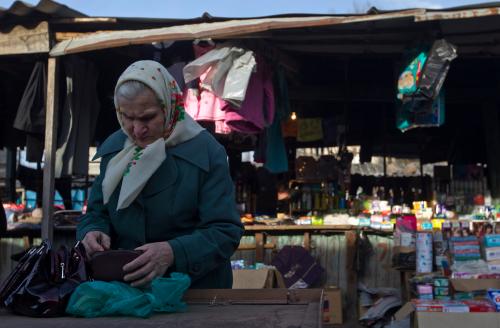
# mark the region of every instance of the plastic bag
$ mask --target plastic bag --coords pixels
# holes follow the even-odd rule
[[[199,57],[195,60],[188,64],[184,67],[183,72],[185,83],[189,83],[199,77],[206,72],[210,68],[229,54],[231,48],[223,47],[224,48],[215,49],[208,52],[202,56]]]
[[[251,74],[255,71],[256,65],[256,60],[253,51],[246,51],[243,55],[236,59],[231,67],[225,80],[222,98],[226,101],[230,102],[234,107],[240,108],[245,98],[246,93],[251,76]]]
[[[438,127],[445,123],[445,102],[444,91],[442,91],[438,97],[434,100],[423,97],[406,97],[398,108],[396,115],[396,120],[397,128],[403,132],[419,127]]]
[[[220,98],[230,103],[236,108],[240,108],[244,100],[251,75],[255,71],[256,63],[254,52],[236,47],[223,47],[212,50],[185,66],[183,71],[186,84],[206,73],[206,77],[202,78],[201,87],[211,92]]]
[[[445,39],[441,39],[434,42],[422,72],[422,76],[418,85],[418,92],[428,98],[434,99],[439,95],[440,91],[448,72],[450,66],[450,62],[457,57],[457,50],[455,46],[449,43]]]
[[[150,288],[144,289],[135,288],[125,283],[115,281],[111,282],[96,281],[83,283],[78,287],[72,295],[66,308],[66,312],[73,315],[90,318],[92,317],[113,316],[122,315],[146,318],[151,316],[155,312],[181,312],[186,309],[186,305],[182,300],[183,295],[190,285],[190,279],[188,275],[180,273],[172,273],[170,278],[155,278],[152,282]]]
[[[228,49],[229,50],[226,56],[215,63],[207,73],[206,77],[201,81],[201,87],[211,92],[220,97],[223,95],[224,89],[224,85],[229,72],[235,60],[246,52],[243,49],[234,47]],[[211,51],[216,51],[219,49],[215,49]]]

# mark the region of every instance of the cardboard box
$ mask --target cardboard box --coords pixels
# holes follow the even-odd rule
[[[464,292],[468,292],[484,290],[485,291],[491,288],[500,288],[500,279],[450,279],[451,283],[455,291]]]
[[[342,296],[340,288],[327,288],[323,290],[322,303],[322,320],[323,324],[322,327],[329,327],[333,325],[343,324],[342,303]]]
[[[415,327],[422,328],[466,328],[477,327],[500,328],[500,313],[487,312],[479,313],[463,313],[429,312],[416,312],[415,319]],[[409,315],[415,312],[415,307],[409,302],[404,305],[395,315],[395,319],[398,321],[403,320]]]
[[[500,313],[494,313],[490,312],[484,313],[442,313],[422,312],[418,312],[416,316],[416,321],[419,328],[466,328],[477,327],[500,328]]]
[[[251,289],[274,288],[286,288],[283,279],[281,275],[277,270],[273,269],[266,269],[250,270],[245,269],[241,270],[233,270],[233,289]]]

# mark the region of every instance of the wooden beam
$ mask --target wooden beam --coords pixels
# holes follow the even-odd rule
[[[311,247],[311,233],[309,232],[304,232],[303,241],[303,245],[306,250],[310,251]]]
[[[117,19],[116,18],[108,17],[79,17],[75,18],[65,18],[55,19],[51,20],[51,23],[56,24],[78,24],[99,23],[116,23]]]
[[[288,304],[288,289],[272,289],[189,289],[184,295],[184,301],[190,304],[209,304],[214,305],[223,303],[236,304]]]
[[[317,86],[312,85],[306,86],[305,85],[289,87],[290,100],[295,101],[321,101],[344,102],[350,101],[353,102],[367,102],[392,103],[396,103],[396,91],[393,86],[369,84],[365,83],[358,83],[354,81],[356,88],[348,91],[349,87],[344,84],[336,84]],[[461,103],[466,102],[477,103],[477,99],[483,99],[491,94],[495,94],[495,88],[461,87],[447,87],[446,92],[446,103]]]
[[[31,29],[18,25],[9,31],[4,31],[0,32],[0,55],[26,54],[31,53],[48,53],[50,49],[48,23],[44,21],[40,22],[35,28]]]
[[[183,300],[190,304],[210,304],[214,305],[223,303],[232,304],[306,304],[319,302],[322,294],[322,289],[302,289],[289,290],[285,288],[272,288],[268,289],[189,289],[184,295]]]
[[[239,251],[246,250],[255,250],[257,249],[257,245],[255,244],[240,244],[237,250]],[[264,245],[264,249],[274,249],[276,248],[276,244],[272,243],[267,243],[265,244]]]
[[[53,240],[54,185],[55,183],[55,156],[57,144],[58,98],[58,58],[48,58],[48,65],[47,90],[47,98],[45,132],[45,143],[44,152],[45,158],[44,162],[43,187],[43,204],[42,239],[46,239]]]
[[[263,263],[264,261],[264,250],[265,238],[263,233],[261,232],[256,232],[255,234],[256,254],[256,262]]]
[[[55,34],[55,38],[56,42],[58,42],[75,38],[83,37],[90,34],[103,33],[111,32],[111,30],[101,30],[103,31],[93,32],[56,32]]]

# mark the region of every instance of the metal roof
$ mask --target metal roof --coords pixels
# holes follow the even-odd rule
[[[342,16],[327,16],[289,17],[264,18],[232,20],[219,22],[184,25],[161,28],[126,31],[120,31],[96,33],[63,41],[57,44],[51,51],[52,57],[66,54],[130,45],[145,44],[158,41],[177,40],[188,40],[200,38],[222,38],[235,37],[273,30],[317,27],[351,23],[410,17],[423,14],[426,10],[421,9],[374,15]]]
[[[361,52],[386,53],[402,51],[417,33],[430,32],[453,38],[458,43],[464,40],[465,51],[484,52],[484,46],[496,53],[500,51],[495,40],[499,37],[500,25],[500,3],[494,3],[491,8],[481,4],[479,7],[438,10],[416,9],[345,16],[335,15],[316,16],[272,17],[237,19],[204,23],[177,25],[159,28],[92,33],[60,42],[49,52],[53,56],[131,45],[147,44],[158,41],[177,40],[191,40],[199,38],[208,38],[221,39],[266,36],[278,43],[281,38],[283,42],[282,49],[286,50],[331,53],[357,53]],[[472,34],[482,34],[483,41],[477,42]]]
[[[34,6],[21,1],[16,1],[7,9],[0,7],[0,22],[4,23],[7,21],[13,21],[25,18],[39,18],[43,19],[54,18],[77,18],[88,17],[88,16],[65,5],[63,5],[51,0],[41,0],[38,4]]]

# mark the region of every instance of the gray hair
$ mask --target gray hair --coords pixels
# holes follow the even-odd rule
[[[127,80],[121,84],[118,88],[115,93],[115,107],[118,108],[118,103],[119,99],[132,99],[136,97],[146,90],[150,90],[153,91],[151,88],[142,82],[135,80]],[[163,106],[163,102],[159,99],[157,99],[159,105]]]

